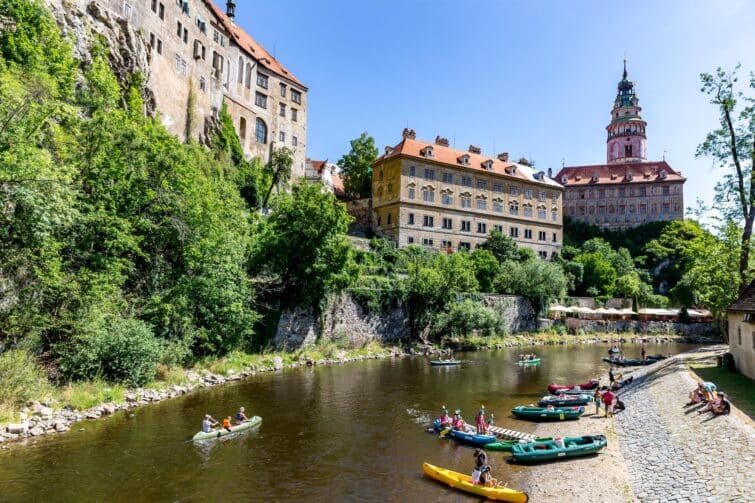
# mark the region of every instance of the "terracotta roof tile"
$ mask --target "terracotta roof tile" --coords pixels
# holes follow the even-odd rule
[[[456,149],[437,144],[409,138],[405,139],[375,161],[374,165],[400,155],[449,165],[459,168],[465,168],[471,171],[482,172],[491,172],[511,178],[540,183],[560,188],[560,184],[544,175],[541,181],[535,178],[536,171],[531,167],[516,163],[502,161],[498,158]],[[423,153],[427,147],[432,147],[432,157],[425,157]],[[462,164],[460,159],[467,157],[468,164]],[[486,169],[485,164],[490,165],[490,169]]]
[[[237,45],[243,49],[254,59],[267,69],[302,87],[306,91],[307,87],[292,74],[261,45],[239,26],[231,21],[226,15],[224,11],[211,0],[202,0],[221,22],[223,26],[231,35]]]
[[[340,197],[347,195],[344,188],[343,180],[340,173],[334,172],[331,178],[335,196]]]
[[[674,171],[665,161],[656,161],[654,162],[645,162],[564,167],[554,176],[555,180],[567,187],[586,185],[644,183],[664,181],[678,181],[683,182],[687,180],[678,172]],[[666,177],[662,178],[661,172],[666,172]],[[597,174],[597,181],[592,179]],[[565,183],[562,177],[567,177]]]

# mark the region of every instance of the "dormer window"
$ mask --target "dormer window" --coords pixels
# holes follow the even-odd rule
[[[566,185],[568,181],[568,177],[565,175],[564,174],[561,178],[561,183],[562,185]]]
[[[544,179],[545,175],[546,174],[542,171],[535,173],[534,176],[535,179],[541,181]]]
[[[428,158],[432,158],[433,156],[433,147],[431,146],[425,146],[420,152],[423,157]]]
[[[631,173],[627,173],[626,176],[626,180],[628,181],[632,181],[633,179],[633,175]]]
[[[517,169],[516,165],[512,165],[505,168],[506,172],[512,175],[516,174]]]
[[[463,154],[457,158],[457,160],[461,165],[468,166],[469,164],[470,156],[467,154]]]
[[[489,160],[484,161],[482,164],[483,168],[489,171],[492,170],[493,165],[493,161],[489,159]]]
[[[389,155],[393,152],[393,148],[390,146],[386,146],[384,150],[385,155]]]
[[[598,174],[593,174],[591,178],[591,180],[593,183],[597,183],[599,179],[599,178]]]
[[[665,170],[661,170],[659,173],[660,178],[662,179],[666,179],[667,177],[667,172]]]

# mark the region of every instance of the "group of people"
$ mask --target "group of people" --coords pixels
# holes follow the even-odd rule
[[[626,408],[624,402],[620,400],[617,393],[610,387],[605,386],[596,388],[593,397],[595,405],[595,416],[599,415],[601,404],[605,409],[605,417],[611,417],[615,412],[623,410]]]
[[[610,387],[612,391],[616,391],[631,383],[633,380],[633,375],[625,379],[624,380],[622,372],[616,377],[613,372],[614,370],[612,367],[608,372]]]
[[[452,418],[449,416],[448,411],[445,405],[443,405],[439,419],[440,426],[443,428],[449,428],[458,431],[466,431],[467,427],[465,422],[461,414],[461,410],[456,410]],[[484,405],[482,405],[475,419],[476,430],[477,434],[488,434],[490,430],[489,429],[492,424],[492,417],[486,420],[485,414],[486,414]]]
[[[727,395],[723,392],[717,392],[717,388],[714,383],[705,381],[700,381],[695,389],[689,393],[690,404],[704,403],[707,405],[698,411],[698,415],[707,412],[712,412],[717,415],[723,415],[731,413],[731,404],[728,399]]]
[[[520,354],[519,357],[519,361],[530,361],[535,359],[538,357],[534,354]]]
[[[213,431],[213,428],[221,423],[220,421],[214,419],[210,414],[206,414],[202,422],[202,432],[209,433]],[[245,409],[242,405],[235,415],[235,424],[238,425],[249,420],[245,413]],[[232,425],[231,416],[227,416],[226,418],[222,419],[222,428],[231,431]]]

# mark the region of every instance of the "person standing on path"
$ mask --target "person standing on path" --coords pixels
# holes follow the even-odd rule
[[[602,396],[602,400],[605,407],[606,413],[606,417],[611,417],[613,414],[614,400],[615,396],[610,389],[606,389]]]
[[[600,388],[596,388],[594,393],[595,411],[595,416],[599,415],[599,411],[601,402],[601,395]]]
[[[608,377],[609,375],[609,383],[612,388],[615,381],[615,378],[613,372],[613,368],[612,366],[609,370]]]

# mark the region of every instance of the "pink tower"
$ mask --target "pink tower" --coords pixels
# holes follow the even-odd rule
[[[634,90],[634,84],[628,78],[625,58],[624,65],[623,77],[618,86],[618,91],[611,114],[612,119],[607,128],[607,162],[612,164],[619,163],[642,162],[646,160],[646,123],[640,116],[641,108],[638,104],[639,100]]]

